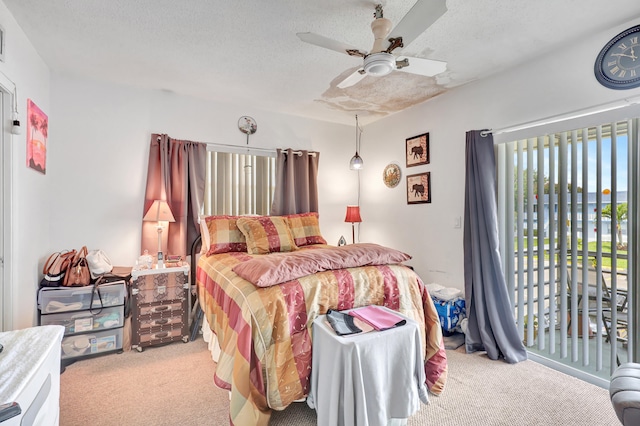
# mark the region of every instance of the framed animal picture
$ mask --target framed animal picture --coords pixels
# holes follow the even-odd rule
[[[421,165],[430,163],[429,142],[429,133],[426,133],[406,139],[406,166],[409,167]]]
[[[420,174],[409,175],[406,177],[407,185],[407,204],[431,203],[431,185],[430,172],[418,173]]]

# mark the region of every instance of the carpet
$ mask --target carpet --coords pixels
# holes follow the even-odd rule
[[[60,426],[88,425],[228,425],[228,393],[214,386],[213,377],[215,366],[203,340],[186,343],[177,342],[164,346],[147,348],[141,353],[132,351],[83,360],[68,366],[61,376]],[[430,396],[430,404],[421,406],[420,410],[409,419],[408,426],[511,425],[525,426],[558,425],[570,426],[619,424],[610,403],[607,390],[553,370],[532,361],[526,361],[513,365],[500,361],[490,361],[484,353],[466,354],[460,349],[447,351],[449,362],[448,382],[442,396]],[[294,403],[282,411],[273,413],[270,426],[311,426],[316,424],[316,414],[304,403]]]
[[[453,350],[457,349],[465,343],[465,335],[461,333],[454,333],[449,336],[444,336],[443,338],[445,346],[445,349],[449,350]]]

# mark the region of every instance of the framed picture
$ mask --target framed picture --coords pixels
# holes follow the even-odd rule
[[[409,175],[406,177],[407,185],[407,204],[431,203],[431,185],[430,172],[418,173],[420,174]]]
[[[43,174],[46,174],[46,157],[48,130],[48,117],[30,98],[27,101],[27,166]]]
[[[429,144],[429,133],[425,133],[414,137],[406,139],[406,166],[409,167],[421,165],[430,163]]]

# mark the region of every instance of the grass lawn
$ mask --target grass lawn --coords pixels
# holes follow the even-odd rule
[[[602,242],[602,267],[606,269],[612,269],[612,260],[610,256],[611,252],[611,242]],[[618,270],[627,270],[627,259],[623,259],[617,258],[616,266]],[[581,252],[582,250],[582,240],[578,240],[578,244],[577,248],[578,252],[578,259],[580,263],[582,260]],[[588,249],[591,252],[596,252],[597,248],[597,242],[589,242]],[[528,241],[525,237],[523,246],[524,252],[523,254],[526,256],[526,250],[528,246]],[[618,256],[622,255],[627,256],[627,250],[617,250],[617,254]],[[538,238],[533,238],[533,246],[537,248],[538,242]],[[544,238],[544,244],[548,246],[549,242],[548,238]],[[517,253],[517,241],[516,239],[514,246]],[[545,258],[548,259],[549,254],[545,252]],[[593,258],[594,266],[595,268],[595,258]],[[537,254],[533,256],[537,260]]]

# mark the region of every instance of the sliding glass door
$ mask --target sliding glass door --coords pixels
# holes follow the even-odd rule
[[[633,255],[638,246],[633,231],[636,227],[638,160],[638,120],[634,119],[544,135],[497,145],[499,187],[498,195],[503,263],[515,317],[524,342],[530,352],[606,380],[618,363],[634,359],[634,312],[635,270],[638,264]]]

